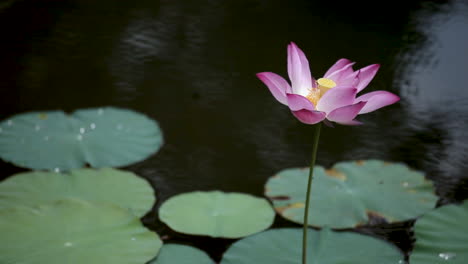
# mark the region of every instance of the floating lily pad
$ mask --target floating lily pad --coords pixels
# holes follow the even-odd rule
[[[461,205],[447,205],[439,208],[424,215],[416,221],[414,229],[416,240],[414,249],[410,256],[410,263],[415,264],[436,264],[440,263],[461,264],[466,264],[468,259],[468,200]]]
[[[156,256],[162,244],[157,235],[143,227],[139,219],[125,209],[115,206],[91,203],[77,200],[63,200],[47,205],[42,205],[35,208],[20,207],[0,210],[0,255],[0,263],[46,264],[61,264],[65,263],[74,264],[90,263],[111,264],[139,264],[147,262]]]
[[[214,263],[210,257],[204,252],[196,248],[190,246],[174,244],[165,244],[160,251],[156,259],[149,263],[152,264],[209,264],[213,264]]]
[[[376,217],[383,218],[390,222],[407,220],[418,216],[434,207],[437,199],[434,193],[432,183],[426,180],[421,172],[415,171],[402,164],[395,164],[374,160],[347,162],[338,163],[331,169],[327,170],[319,166],[315,167],[311,196],[311,202],[309,212],[309,224],[315,226],[326,226],[336,228],[342,228],[353,227],[368,223],[369,217]],[[265,194],[272,200],[276,211],[284,217],[294,222],[302,224],[305,204],[306,188],[309,168],[305,169],[286,169],[269,179],[265,188]]]
[[[181,194],[173,197],[163,203],[160,208],[159,213],[160,219],[175,231],[188,234],[203,235],[214,237],[237,238],[249,235],[263,230],[267,228],[272,224],[275,214],[267,200],[240,193],[225,193],[218,191],[213,191],[209,192],[194,192]]]
[[[308,264],[335,264],[348,263],[371,264],[392,264],[403,263],[403,255],[396,247],[379,239],[350,232],[334,232],[329,229],[325,229],[321,231],[316,231],[309,228],[308,239]],[[296,264],[300,263],[302,254],[302,229],[298,228],[283,228],[281,229],[272,229],[240,240],[236,242],[227,250],[222,259],[221,264],[248,264],[257,263],[280,264]]]
[[[34,169],[65,170],[83,167],[86,163],[93,167],[116,167],[128,165],[142,160],[154,153],[161,147],[163,140],[161,131],[157,123],[143,115],[130,110],[109,107],[78,110],[69,116],[62,111],[36,112],[18,114],[0,123],[0,158],[13,163],[18,166]]]
[[[130,172],[113,169],[81,169],[73,170],[65,174],[49,172],[33,172],[21,173],[8,178],[0,183],[0,209],[19,206],[27,206],[32,207],[38,204],[48,203],[66,198],[75,198],[85,200],[92,202],[109,202],[131,210],[137,216],[141,217],[151,209],[155,201],[154,191],[147,181]]]

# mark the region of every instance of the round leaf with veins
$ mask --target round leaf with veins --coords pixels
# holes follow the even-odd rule
[[[377,218],[381,221],[393,222],[406,220],[414,218],[433,208],[436,204],[437,198],[434,193],[432,183],[426,180],[421,172],[415,171],[402,164],[396,164],[375,160],[347,162],[338,163],[332,168],[327,170],[320,166],[315,167],[309,212],[309,224],[313,226],[326,226],[334,228],[347,228],[367,224],[371,218]],[[294,222],[303,224],[304,205],[309,168],[294,168],[284,170],[269,179],[265,187],[265,195],[272,200],[275,210],[284,217]]]
[[[143,226],[138,218],[126,210],[113,205],[97,203],[89,203],[84,201],[67,199],[50,204],[37,206],[36,208],[19,207],[0,210],[0,255],[0,263],[45,264],[61,264],[66,263],[75,264],[88,263],[111,264],[139,264],[147,262],[156,256],[162,244],[157,234],[150,231]]]
[[[328,229],[324,229],[319,231],[308,229],[308,253],[307,264],[336,264],[341,263],[378,264],[393,264],[404,263],[402,253],[394,246],[381,240],[372,237],[351,232],[335,232]],[[248,264],[257,263],[280,264],[295,264],[300,263],[302,248],[302,228],[282,228],[280,229],[273,229],[253,235],[235,242],[225,253],[220,264]]]
[[[224,193],[219,191],[203,192],[198,191],[196,192],[186,193],[177,195],[164,202],[159,209],[159,216],[161,220],[174,230],[182,233],[215,237],[237,238],[249,235],[263,230],[269,227],[273,222],[275,214],[271,206],[266,199],[254,197],[250,195],[239,193]]]
[[[150,211],[155,201],[154,191],[147,181],[130,172],[107,168],[105,169],[81,169],[73,170],[67,173],[59,173],[35,171],[17,174],[0,182],[0,209],[23,206],[33,207],[39,204],[44,204],[67,198],[72,198],[85,200],[91,202],[106,202],[115,204],[124,208],[128,209],[137,216],[141,217]]]
[[[460,205],[447,205],[436,209],[424,215],[416,221],[414,229],[416,240],[413,251],[410,256],[410,263],[415,264],[435,264],[440,263],[461,264],[465,264],[468,259],[468,201]]]
[[[108,107],[79,110],[69,115],[61,111],[37,112],[18,114],[0,123],[0,157],[21,167],[36,169],[56,170],[56,171],[80,168],[87,164],[93,167],[114,167],[125,166],[142,160],[155,153],[161,146],[163,142],[162,133],[157,123],[143,115],[130,110]]]

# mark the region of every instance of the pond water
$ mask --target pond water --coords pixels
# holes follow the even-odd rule
[[[195,190],[217,190],[243,192],[261,196],[266,179],[283,168],[308,166],[314,129],[298,122],[285,107],[277,103],[263,84],[255,76],[256,72],[271,71],[286,76],[286,44],[295,41],[307,54],[314,76],[320,76],[338,59],[344,57],[356,61],[359,68],[375,62],[382,65],[378,74],[367,90],[386,90],[401,95],[400,103],[361,117],[364,126],[323,128],[317,163],[328,167],[339,161],[374,158],[405,163],[424,172],[435,181],[441,204],[468,199],[468,86],[468,4],[464,1],[413,1],[402,6],[374,1],[338,5],[332,2],[300,0],[286,2],[278,0],[202,0],[190,1],[172,0],[112,1],[23,1],[19,0],[0,3],[0,21],[1,119],[25,111],[61,109],[68,110],[109,105],[133,109],[159,121],[165,136],[165,144],[157,154],[144,161],[126,168],[149,180],[157,191],[158,205],[143,219],[146,225],[172,241],[190,243],[202,248],[217,260],[232,241],[176,234],[157,220],[156,210],[162,201],[175,194]],[[410,222],[372,228],[362,228],[361,232],[377,234],[391,241],[407,252],[411,249]],[[0,162],[0,180],[22,170],[8,163]],[[277,217],[275,226],[295,226]]]

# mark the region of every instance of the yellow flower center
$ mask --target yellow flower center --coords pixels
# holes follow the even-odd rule
[[[336,86],[336,84],[333,80],[325,78],[321,78],[316,81],[317,85],[317,87],[315,88],[311,88],[309,94],[305,97],[310,101],[316,106],[321,97],[330,89]]]
[[[333,80],[325,78],[321,78],[317,80],[318,87],[321,91],[322,96],[326,91],[327,91],[332,88],[336,86],[336,84]]]

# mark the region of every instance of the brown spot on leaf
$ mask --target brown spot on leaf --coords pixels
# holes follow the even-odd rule
[[[43,113],[39,113],[38,116],[38,118],[42,120],[46,120],[48,118],[47,114]]]
[[[365,164],[365,161],[363,160],[357,160],[355,163],[360,166],[361,166]]]
[[[392,165],[392,163],[387,161],[384,161],[383,164],[385,166]]]
[[[325,170],[325,172],[328,176],[339,179],[340,180],[345,181],[347,177],[346,176],[344,173],[337,171],[339,170],[333,169],[327,169],[329,170]]]
[[[299,203],[294,203],[286,206],[280,207],[276,207],[275,210],[280,214],[284,211],[288,209],[295,208],[304,208],[305,206],[305,204],[301,202],[297,202]]]

